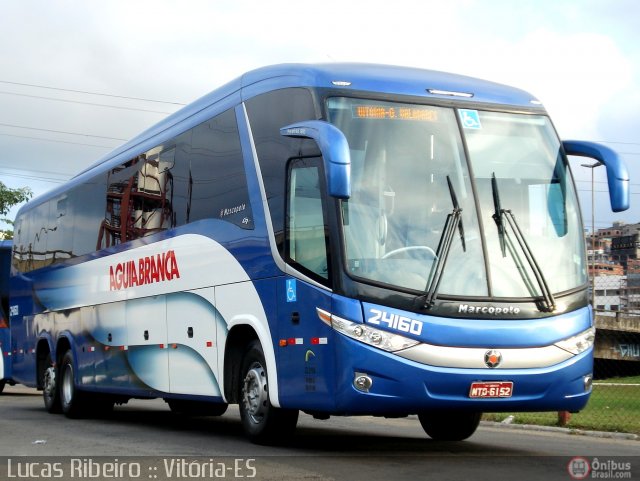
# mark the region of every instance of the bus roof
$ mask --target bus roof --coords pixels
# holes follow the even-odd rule
[[[515,88],[471,77],[437,71],[406,67],[358,63],[300,64],[277,64],[248,72],[184,107],[110,152],[66,183],[36,198],[21,208],[18,215],[66,191],[70,185],[76,185],[97,174],[108,170],[152,148],[224,110],[238,103],[268,91],[291,87],[337,88],[342,91],[371,92],[486,104],[502,105],[530,110],[537,109],[544,111],[540,104],[531,94]]]

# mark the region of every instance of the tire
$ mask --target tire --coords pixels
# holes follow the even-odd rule
[[[215,403],[200,401],[194,401],[178,399],[168,399],[166,401],[172,412],[185,416],[221,416],[227,411],[228,405],[224,403]]]
[[[482,413],[459,411],[433,411],[417,415],[426,434],[433,439],[439,441],[461,441],[468,438],[474,434],[479,424]]]
[[[75,384],[74,359],[71,350],[67,350],[62,359],[59,370],[60,375],[59,388],[59,393],[61,408],[62,412],[69,418],[76,418],[81,417],[85,414],[86,402],[82,392],[78,390]]]
[[[239,395],[239,407],[242,425],[245,433],[252,442],[258,444],[274,444],[285,440],[293,434],[298,420],[298,410],[277,408],[271,405],[268,393],[268,374],[264,354],[260,343],[256,340],[249,344],[245,352],[241,365]]]
[[[62,412],[60,400],[60,396],[58,384],[58,367],[52,361],[50,354],[48,354],[44,364],[44,368],[41,374],[42,378],[43,398],[45,408],[49,413],[56,414]]]
[[[0,380],[0,394],[2,393],[6,384],[6,380]]]

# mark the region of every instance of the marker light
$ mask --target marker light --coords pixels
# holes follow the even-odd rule
[[[575,355],[579,354],[587,350],[593,346],[595,339],[595,334],[596,330],[594,326],[577,335],[555,343],[556,346]]]
[[[419,344],[419,341],[368,326],[368,325],[352,322],[334,315],[317,307],[317,312],[320,319],[324,322],[330,317],[331,322],[331,327],[337,331],[351,338],[369,345],[391,352],[402,350]]]
[[[456,97],[471,98],[475,95],[473,93],[453,91],[444,90],[440,89],[427,89],[427,91],[431,94],[436,95],[451,96]]]

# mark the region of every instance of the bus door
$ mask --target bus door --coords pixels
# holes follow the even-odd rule
[[[332,293],[322,286],[330,287],[330,251],[328,235],[326,190],[321,157],[294,159],[289,162],[288,175],[285,250],[286,263],[305,277],[288,275],[278,283],[277,291],[279,320],[278,325],[278,346],[280,403],[290,401],[299,407],[313,409],[329,408],[334,360],[331,342],[331,329],[319,319],[317,308],[330,311]]]

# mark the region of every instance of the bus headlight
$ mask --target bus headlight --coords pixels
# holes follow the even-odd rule
[[[556,346],[575,355],[579,354],[591,348],[594,345],[596,328],[592,327],[579,334],[570,338],[555,343]]]
[[[356,323],[347,320],[331,314],[328,312],[317,308],[319,318],[337,331],[353,339],[386,351],[392,352],[408,348],[419,344],[419,341],[368,326],[364,324]]]

